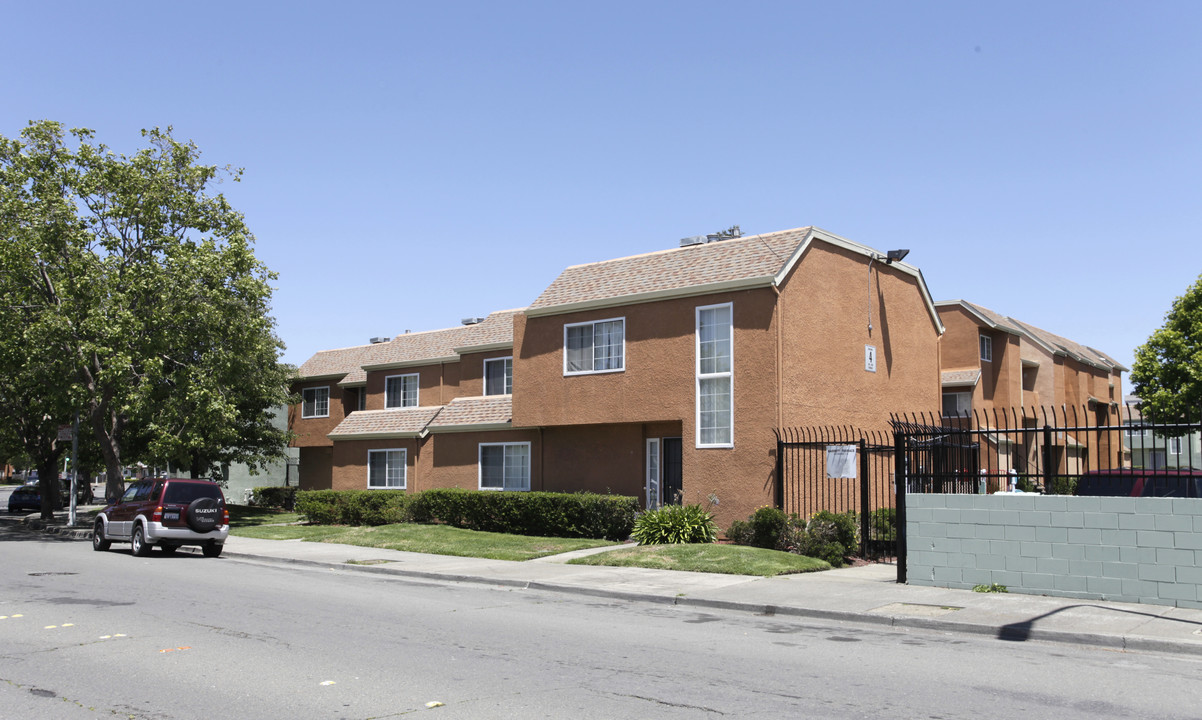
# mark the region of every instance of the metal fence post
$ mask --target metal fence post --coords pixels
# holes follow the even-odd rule
[[[776,474],[775,483],[775,507],[780,510],[784,510],[784,480],[783,476],[784,468],[784,462],[783,458],[784,448],[784,442],[778,432],[777,439]]]
[[[1052,467],[1051,469],[1053,455],[1052,448],[1052,428],[1045,423],[1043,430],[1043,440],[1044,444],[1043,453],[1043,470],[1042,474],[1043,490],[1045,494],[1050,490],[1052,483]]]
[[[897,583],[906,584],[907,563],[906,552],[906,482],[905,459],[905,437],[903,433],[894,430],[894,481],[896,497],[895,527],[895,544],[897,556]]]
[[[870,490],[869,463],[866,440],[862,436],[859,441],[860,497],[860,556],[866,558],[868,554],[870,501],[869,494]]]

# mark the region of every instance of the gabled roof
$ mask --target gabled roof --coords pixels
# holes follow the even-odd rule
[[[415,437],[422,434],[428,424],[441,410],[443,406],[423,406],[411,408],[352,412],[327,435],[330,439],[359,439],[401,437]]]
[[[470,429],[498,429],[510,426],[512,415],[512,396],[506,395],[456,398],[442,408],[441,412],[431,421],[428,428],[430,432],[449,431],[460,432]]]
[[[320,351],[316,353],[298,368],[298,380],[312,380],[326,378],[343,378],[350,374],[360,370],[363,364],[369,362],[386,345],[381,343],[339,349]],[[339,384],[355,384],[348,379]]]
[[[948,300],[935,303],[936,308],[961,307],[987,327],[1025,337],[1051,354],[1069,357],[1079,362],[1110,372],[1116,370],[1125,372],[1129,369],[1121,365],[1107,354],[1011,317],[1002,315],[986,308],[963,300]]]
[[[456,353],[461,354],[513,347],[513,317],[525,308],[499,311],[491,313],[479,324],[467,326],[460,345],[455,348]]]
[[[528,316],[548,315],[759,287],[779,286],[813,243],[819,240],[885,263],[885,254],[815,227],[800,228],[676,248],[640,255],[569,267],[525,310]],[[942,333],[942,327],[920,270],[899,260],[889,266],[916,278],[934,322]]]

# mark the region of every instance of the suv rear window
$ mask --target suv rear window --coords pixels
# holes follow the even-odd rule
[[[215,485],[198,483],[168,483],[163,499],[163,503],[182,504],[189,504],[197,498],[212,498],[219,501],[222,499],[219,489]]]

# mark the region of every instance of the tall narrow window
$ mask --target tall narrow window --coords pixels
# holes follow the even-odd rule
[[[484,395],[503,395],[512,394],[512,357],[489,359],[484,361]]]
[[[369,472],[368,489],[406,489],[406,469],[407,451],[403,449],[388,449],[384,450],[369,450],[368,467]]]
[[[312,418],[329,417],[329,387],[318,387],[316,388],[307,388],[302,391],[302,419]]]
[[[418,386],[419,374],[411,374],[386,377],[385,383],[385,409],[390,409],[406,407],[414,407],[418,405]]]
[[[530,443],[481,443],[479,447],[479,489],[526,491],[530,489]]]
[[[661,504],[661,461],[660,438],[648,438],[646,442],[646,462],[647,474],[645,487],[646,491],[645,509],[652,510],[659,508]]]
[[[980,357],[981,361],[990,362],[992,361],[992,339],[989,335],[979,334],[980,352]]]
[[[697,421],[697,447],[729,447],[733,445],[733,417],[732,304],[701,307],[696,310],[697,363],[696,367]]]
[[[565,325],[565,337],[564,370],[565,374],[575,374],[620,371],[624,369],[624,317],[594,322]]]

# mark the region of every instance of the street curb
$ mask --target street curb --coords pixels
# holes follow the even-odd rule
[[[786,616],[906,629],[916,629],[972,635],[1010,642],[1036,641],[1080,645],[1118,651],[1139,651],[1202,656],[1202,643],[1151,638],[1004,626],[992,626],[936,619],[874,614],[870,612],[838,611],[734,601],[659,595],[650,593],[585,587],[542,581],[529,581],[492,578],[461,574],[410,570],[404,568],[329,562],[256,555],[248,553],[225,552],[226,557],[251,559],[264,562],[348,570],[369,574],[397,576],[448,582],[460,582],[656,604],[740,612],[762,616]]]
[[[762,616],[782,616],[825,620],[900,629],[915,629],[971,635],[1009,642],[1036,641],[1079,645],[1119,651],[1137,651],[1202,656],[1202,643],[1167,639],[1042,629],[1007,625],[994,626],[928,618],[776,605],[728,600],[718,600],[571,585],[554,582],[492,578],[466,574],[413,570],[393,565],[361,565],[345,561],[335,562],[268,556],[225,550],[223,556],[273,564],[344,570],[367,574],[534,590],[582,596],[702,609],[723,610]],[[81,541],[91,540],[93,530],[47,524],[39,518],[30,516],[21,520],[29,529]],[[184,545],[179,551],[191,552],[199,549]]]

